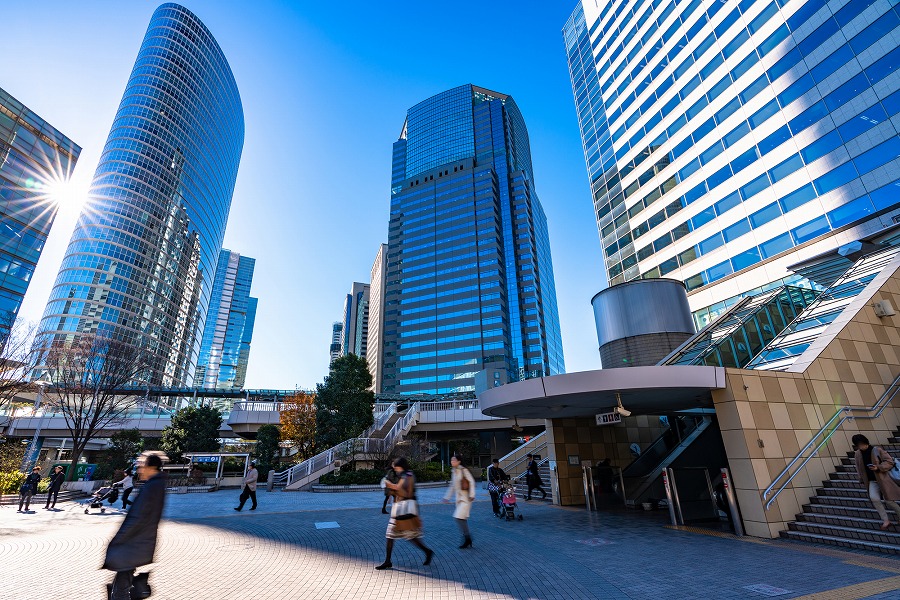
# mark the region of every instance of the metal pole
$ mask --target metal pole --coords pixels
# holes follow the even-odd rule
[[[582,466],[583,474],[583,482],[584,488],[586,509],[589,511],[597,511],[596,499],[594,496],[594,490],[592,474],[592,468],[589,466]]]
[[[44,418],[42,413],[36,422],[34,435],[23,458],[22,468],[27,474],[37,461],[39,455],[38,442]],[[43,401],[44,385],[38,383],[38,392],[33,409],[33,416],[37,418],[37,412],[40,408]]]
[[[621,467],[618,469],[618,473],[620,482],[620,488],[622,495],[623,502],[627,507],[627,497],[624,482],[623,470]]]
[[[677,488],[677,483],[675,479],[674,472],[675,471],[671,468],[668,469],[670,483],[675,501],[678,519],[680,526],[685,524],[680,504],[680,500]]]
[[[724,488],[736,536],[743,536],[744,532],[738,509],[734,492],[730,484],[730,473],[728,469],[723,467],[720,470],[722,476]]]
[[[672,525],[677,526],[678,524],[675,511],[674,502],[674,495],[672,492],[668,477],[667,470],[664,469],[662,473],[664,487],[667,500],[669,513]]]

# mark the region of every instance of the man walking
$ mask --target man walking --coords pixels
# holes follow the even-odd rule
[[[145,483],[115,536],[109,543],[103,568],[116,572],[110,595],[110,600],[130,600],[134,570],[138,567],[153,562],[157,538],[157,532],[165,501],[166,481],[161,471],[164,455],[157,453],[145,453],[138,460],[138,475]]]
[[[30,474],[26,478],[20,488],[19,508],[17,512],[23,512],[28,513],[30,504],[32,498],[37,492],[39,483],[41,479],[41,472],[40,467],[35,466]],[[24,503],[24,512],[23,510]]]
[[[240,499],[239,506],[234,508],[234,510],[241,511],[248,498],[253,502],[250,510],[256,510],[257,506],[256,489],[257,488],[258,474],[255,461],[250,461],[250,467],[243,481],[244,487],[239,499]]]
[[[493,512],[495,516],[500,516],[500,498],[499,496],[501,483],[509,478],[500,466],[499,460],[495,458],[492,462],[487,471],[488,489],[491,499]]]
[[[546,493],[542,486],[543,484],[540,476],[537,459],[535,455],[527,454],[528,462],[526,480],[528,491],[525,500],[531,500],[532,492],[535,489],[539,490],[542,494],[542,499],[546,499]]]
[[[55,509],[55,505],[57,501],[60,490],[65,478],[63,467],[58,464],[54,469],[50,479],[47,495],[45,510]]]

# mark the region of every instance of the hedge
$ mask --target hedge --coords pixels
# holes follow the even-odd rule
[[[368,470],[344,471],[338,471],[322,476],[318,482],[322,485],[377,485],[385,475],[384,471],[376,469],[366,469]],[[448,481],[450,477],[449,470],[442,472],[441,465],[434,463],[425,463],[412,466],[417,481],[421,483],[443,481]]]

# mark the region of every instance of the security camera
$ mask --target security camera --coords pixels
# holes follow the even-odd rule
[[[617,406],[615,409],[616,412],[623,417],[628,417],[631,415],[631,411],[626,410],[625,408],[621,406]]]

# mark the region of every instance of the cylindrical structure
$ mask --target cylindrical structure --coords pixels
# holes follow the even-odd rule
[[[684,283],[670,279],[643,279],[629,282],[610,287],[596,294],[592,299],[602,364],[603,368],[610,368],[655,365],[695,332]]]
[[[96,333],[147,346],[155,357],[146,381],[150,385],[188,385],[192,382],[219,252],[221,248],[241,154],[244,135],[243,111],[236,83],[224,54],[210,32],[194,14],[177,4],[166,3],[154,12],[98,165],[88,200],[73,234],[40,325],[41,343],[72,340],[82,335]]]

